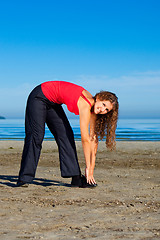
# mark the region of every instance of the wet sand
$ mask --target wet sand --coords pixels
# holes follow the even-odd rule
[[[71,188],[70,183],[70,179],[61,178],[60,173],[57,147],[55,142],[44,142],[35,180],[30,184],[28,188],[16,188],[15,186],[17,179],[23,146],[23,142],[19,141],[0,141],[0,239],[7,240],[40,239],[64,239],[66,240],[79,239],[113,240],[118,239],[140,239],[145,240],[160,239],[160,142],[117,142],[117,150],[113,152],[106,150],[104,142],[100,142],[97,157],[95,172],[95,176],[98,186],[94,189],[89,189]],[[85,168],[81,142],[76,142],[80,165],[83,173]]]

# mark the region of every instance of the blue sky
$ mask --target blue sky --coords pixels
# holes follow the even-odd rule
[[[70,81],[83,86],[89,91],[94,94],[100,90],[107,90],[115,92],[119,98],[120,106],[120,117],[160,117],[160,18],[159,14],[160,10],[160,0],[96,0],[61,0],[57,1],[51,0],[40,1],[34,0],[31,1],[15,0],[0,1],[0,79],[1,83],[0,92],[0,114],[8,118],[24,118],[26,100],[29,93],[35,86],[47,80],[61,80]]]

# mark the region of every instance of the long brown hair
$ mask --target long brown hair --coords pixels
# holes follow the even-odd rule
[[[94,96],[95,101],[97,98],[102,101],[104,100],[109,101],[113,104],[113,109],[109,112],[106,114],[97,114],[97,117],[95,127],[95,133],[97,137],[97,142],[98,140],[98,135],[102,141],[105,135],[106,137],[106,146],[111,150],[115,149],[116,144],[115,139],[116,138],[115,133],[117,125],[119,104],[117,96],[113,93],[106,91],[102,91],[98,93]]]

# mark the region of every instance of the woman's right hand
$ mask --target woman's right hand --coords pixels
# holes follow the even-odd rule
[[[93,170],[91,169],[86,168],[85,171],[85,176],[87,180],[87,183],[92,184],[96,184],[96,182],[93,176]]]

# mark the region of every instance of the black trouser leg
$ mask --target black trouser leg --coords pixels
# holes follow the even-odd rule
[[[60,162],[61,176],[64,177],[70,177],[81,174],[77,156],[76,148],[74,139],[74,135],[71,127],[62,107],[59,105],[57,105],[53,107],[49,109],[48,109],[47,113],[46,120],[48,127],[54,136],[56,141],[58,145]]]
[[[34,178],[39,159],[42,146],[42,142],[44,137],[45,130],[46,110],[46,106],[45,102],[38,98],[37,97],[40,86],[37,87],[37,88],[33,90],[28,99],[27,103],[25,121],[25,133],[26,133],[24,146],[21,163],[21,166],[19,174],[19,181],[28,182],[30,183],[33,179]]]

